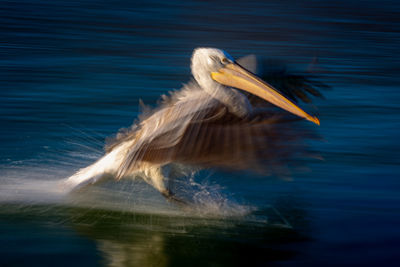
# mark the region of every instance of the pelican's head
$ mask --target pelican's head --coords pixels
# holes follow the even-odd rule
[[[270,85],[252,73],[241,66],[226,52],[222,50],[214,48],[196,48],[193,53],[191,66],[192,74],[201,87],[209,89],[214,87],[216,91],[221,86],[226,86],[244,90],[258,96],[271,103],[296,115],[313,122],[319,125],[319,119],[308,114],[294,103],[280,93]]]
[[[204,88],[214,87],[221,84],[212,79],[211,74],[212,72],[216,72],[227,64],[235,61],[229,54],[222,50],[214,48],[198,48],[194,50],[191,62],[191,67],[192,73],[197,82]]]

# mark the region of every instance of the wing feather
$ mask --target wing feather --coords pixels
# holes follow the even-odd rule
[[[211,97],[196,85],[192,83],[173,95],[162,104],[160,108],[154,111],[147,117],[142,119],[133,130],[117,141],[117,143],[134,142],[125,153],[124,161],[119,169],[118,178],[141,168],[143,164],[165,165],[172,162],[204,167],[217,167],[236,170],[249,169],[266,173],[282,170],[292,159],[307,154],[303,141],[311,136],[309,132],[297,124],[290,115],[283,111],[278,111],[273,108],[268,108],[260,115],[252,119],[240,118],[233,114],[221,103]],[[314,92],[308,89],[301,91]],[[296,94],[293,90],[291,93]]]
[[[301,147],[297,140],[306,136],[298,131],[294,132],[294,128],[285,122],[273,121],[264,118],[253,121],[239,118],[230,113],[226,112],[224,116],[214,120],[196,121],[188,124],[178,143],[169,147],[150,144],[146,147],[142,147],[144,155],[142,161],[149,162],[155,164],[165,164],[171,162],[175,162],[204,167],[219,167],[229,169],[252,169],[258,171],[268,172],[276,166],[282,164],[286,164],[290,156],[298,152]],[[159,139],[159,143],[168,142],[168,135],[165,135]],[[211,110],[207,115],[211,116],[220,111],[218,110]]]

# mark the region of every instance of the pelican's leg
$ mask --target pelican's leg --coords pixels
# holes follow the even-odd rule
[[[170,188],[166,188],[164,182],[166,178],[164,176],[161,171],[161,167],[154,167],[149,169],[145,171],[146,177],[146,181],[159,191],[168,201],[173,202],[177,204],[183,205],[187,205],[189,204],[185,201],[175,196],[176,195],[172,192],[171,192]]]
[[[169,164],[168,168],[167,169],[163,169],[165,176],[167,176],[167,187],[170,194],[174,195],[173,190],[176,190],[175,186],[175,182],[178,177],[179,179],[179,173],[175,164]]]

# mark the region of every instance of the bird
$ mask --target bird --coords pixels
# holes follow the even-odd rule
[[[217,168],[233,170],[253,170],[270,173],[279,168],[282,162],[288,161],[292,156],[302,152],[301,140],[307,134],[293,130],[295,122],[305,120],[320,125],[319,119],[303,110],[296,102],[301,99],[307,102],[306,92],[319,97],[319,92],[312,87],[310,81],[300,76],[284,76],[283,81],[287,83],[294,79],[295,87],[281,86],[281,92],[272,85],[277,75],[271,75],[270,83],[257,76],[251,66],[247,69],[224,50],[213,48],[202,47],[194,49],[191,59],[191,72],[194,78],[180,89],[164,96],[158,107],[145,111],[130,128],[119,132],[106,146],[104,155],[94,163],[78,171],[66,179],[64,186],[71,191],[98,183],[111,176],[117,180],[128,177],[140,177],[157,190],[168,200],[180,204],[187,204],[187,200],[177,197],[166,181],[171,181],[179,175],[176,166],[183,165],[195,168]]]

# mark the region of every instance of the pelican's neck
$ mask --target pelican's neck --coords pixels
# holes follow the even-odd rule
[[[241,118],[249,117],[252,112],[252,107],[246,96],[237,90],[233,88],[227,87],[216,83],[212,86],[204,87],[200,85],[205,92],[226,106],[230,112]]]

